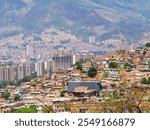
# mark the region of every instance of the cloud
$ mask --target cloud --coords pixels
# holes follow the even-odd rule
[[[27,6],[31,8],[31,6],[32,8],[35,4],[34,0],[20,0],[23,2],[26,4],[27,4]]]
[[[16,11],[16,14],[19,15],[24,15],[28,13],[31,9],[34,5],[35,7],[35,3],[34,0],[20,0],[23,2],[28,6],[26,7],[22,7],[20,10]]]

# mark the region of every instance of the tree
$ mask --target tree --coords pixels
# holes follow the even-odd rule
[[[143,103],[145,99],[144,98],[146,95],[146,91],[141,87],[136,86],[138,85],[131,85],[133,86],[129,89],[127,89],[126,97],[127,101],[126,100],[127,106],[127,108],[129,112],[134,112],[141,113],[145,111],[145,109],[149,109],[147,108],[143,108],[145,107],[141,104]]]
[[[97,75],[97,71],[96,68],[90,68],[88,71],[88,76],[91,77],[95,77]]]
[[[18,94],[17,93],[14,97],[14,101],[16,101],[20,100],[20,95]]]
[[[125,70],[126,69],[134,68],[136,66],[134,66],[129,63],[125,63],[124,66]]]
[[[43,105],[42,112],[45,113],[54,113],[53,108],[50,106],[45,105],[44,107]]]
[[[136,84],[131,84],[133,85],[130,88],[126,88],[125,91],[124,95],[119,98],[118,102],[116,102],[117,109],[124,113],[125,112],[136,113],[134,112],[138,113],[142,113],[150,109],[142,103],[146,102],[145,101],[144,97],[147,95],[145,89],[144,91],[143,87],[141,87]]]
[[[110,69],[111,68],[117,69],[119,66],[117,62],[110,62],[109,65]]]
[[[148,84],[150,84],[150,76],[148,79]]]
[[[106,73],[104,73],[103,76],[103,78],[108,78],[110,76]]]
[[[150,70],[150,61],[148,61],[149,68]]]
[[[7,100],[10,96],[10,92],[8,92],[7,89],[4,93],[3,98]]]
[[[4,88],[8,85],[6,80],[5,80],[1,82],[1,87]]]
[[[14,81],[8,80],[3,80],[1,83],[1,87],[4,88],[9,85],[15,85]]]
[[[21,108],[16,110],[15,113],[37,113],[38,111],[35,106],[30,106],[28,109],[27,107]]]
[[[146,47],[150,47],[150,42],[149,42],[145,44]]]
[[[77,69],[78,69],[82,71],[82,62],[78,62],[75,64],[76,68]]]
[[[141,83],[142,84],[147,84],[147,79],[146,78],[142,78]]]
[[[149,76],[146,80],[146,78],[142,78],[141,80],[141,84],[150,84],[150,78]]]
[[[64,97],[66,91],[65,90],[61,90],[63,91],[60,91],[60,96],[63,97]]]
[[[10,80],[9,83],[9,85],[15,85],[15,82]]]

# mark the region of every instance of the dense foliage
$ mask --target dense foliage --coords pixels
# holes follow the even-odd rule
[[[31,107],[26,108],[28,107],[21,108],[16,110],[15,113],[37,113],[38,111],[35,106],[29,106]]]
[[[10,92],[9,92],[6,90],[3,95],[4,100],[5,99],[8,99],[10,96]]]
[[[142,78],[141,83],[142,84],[150,84],[150,76],[149,78],[145,79],[147,78]]]
[[[109,65],[110,68],[114,68],[115,69],[119,68],[119,64],[116,62],[110,62]]]
[[[10,80],[3,80],[5,81],[1,81],[0,86],[2,88],[4,88],[9,85],[15,85],[15,82]]]
[[[150,42],[149,42],[145,44],[146,47],[150,47]]]
[[[134,66],[129,63],[125,63],[124,66],[125,69],[135,68],[135,66]]]
[[[60,91],[60,96],[63,97],[64,97],[64,96],[66,92],[67,91],[64,90]]]
[[[78,69],[82,71],[82,63],[84,62],[78,62],[75,64],[76,68],[77,69]]]
[[[97,70],[94,68],[90,68],[88,71],[88,76],[91,77],[95,77],[97,74]]]
[[[20,100],[20,95],[18,94],[17,93],[14,97],[14,101],[16,101]]]

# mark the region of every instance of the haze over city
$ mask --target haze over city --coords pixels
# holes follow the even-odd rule
[[[150,0],[72,0],[1,0],[0,3],[0,87],[0,112],[3,113],[54,113],[60,112],[83,113],[96,113],[119,112],[123,113],[130,112],[135,112],[139,113],[146,112],[150,112],[150,51]]]

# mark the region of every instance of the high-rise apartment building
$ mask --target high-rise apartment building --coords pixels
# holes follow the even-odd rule
[[[26,53],[27,57],[32,56],[33,56],[33,46],[28,44],[27,46],[26,44]]]
[[[80,53],[73,55],[73,64],[77,63],[78,62],[83,61],[83,62],[88,60],[92,60],[94,58],[94,54],[92,53]]]
[[[26,77],[31,75],[31,67],[30,63],[26,62],[22,63],[11,63],[7,62],[5,63],[1,63],[0,66],[0,81],[6,80],[10,80],[17,81],[22,79]]]
[[[54,64],[54,68],[52,69],[56,70],[63,69],[67,69],[71,67],[72,63],[72,57],[71,50],[61,49],[59,49],[54,52],[53,60]]]
[[[44,61],[40,61],[36,63],[35,64],[35,71],[37,72],[37,76],[43,76],[45,73],[45,62]]]

